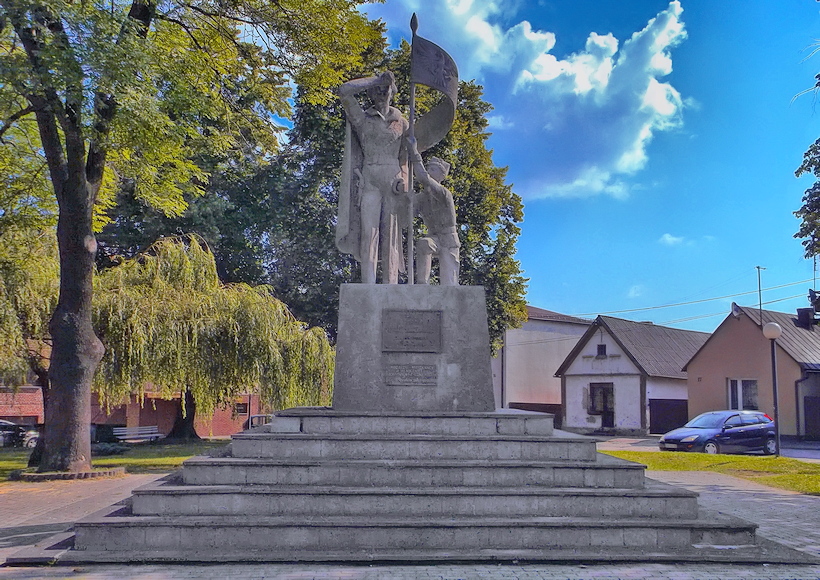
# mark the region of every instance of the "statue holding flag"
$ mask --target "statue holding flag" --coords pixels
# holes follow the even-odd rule
[[[416,35],[417,19],[414,13],[411,23],[413,38],[411,57],[410,100],[409,121],[390,103],[396,92],[395,80],[391,71],[372,77],[351,80],[340,86],[338,92],[347,115],[346,139],[339,199],[336,243],[340,251],[352,254],[361,263],[362,283],[376,283],[379,261],[381,261],[381,283],[397,284],[399,271],[407,271],[408,283],[414,283],[413,258],[413,188],[412,165],[408,162],[407,137],[412,138],[418,151],[422,152],[436,144],[447,134],[454,120],[457,101],[458,74],[455,62],[445,51],[433,43]],[[419,82],[443,93],[444,97],[436,106],[416,121],[415,116],[415,86]],[[362,108],[355,95],[366,90],[373,106],[367,109]],[[402,259],[402,231],[409,227],[407,260]]]

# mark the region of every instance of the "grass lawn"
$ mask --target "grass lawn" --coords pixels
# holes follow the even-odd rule
[[[820,464],[801,461],[784,457],[745,455],[712,455],[699,453],[649,452],[621,451],[603,451],[607,454],[646,465],[649,470],[683,471],[712,471],[753,481],[774,487],[812,495],[820,495]]]
[[[148,444],[135,444],[125,453],[121,455],[104,456],[91,458],[93,467],[114,467],[125,466],[127,473],[164,473],[173,471],[179,468],[184,460],[190,457],[205,453],[212,449],[216,449],[227,445],[228,441],[224,440],[204,440],[193,443],[175,444],[152,443]],[[26,468],[30,450],[15,448],[0,448],[0,482],[8,480],[9,474],[14,470]]]

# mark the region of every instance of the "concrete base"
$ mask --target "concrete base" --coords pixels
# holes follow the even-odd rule
[[[346,284],[341,286],[333,408],[338,411],[367,411],[492,412],[495,408],[493,394],[485,295],[483,287],[411,285],[384,285]]]
[[[576,437],[552,430],[552,416],[534,413],[346,413],[320,408],[279,412],[270,425],[234,436],[230,453],[188,460],[179,474],[135,490],[129,504],[104,510],[76,523],[74,537],[41,545],[39,554],[29,550],[9,560],[18,564],[49,561],[60,564],[115,562],[310,562],[620,561],[807,562],[806,555],[784,549],[771,550],[757,541],[754,523],[699,509],[694,493],[643,478],[643,466],[595,453],[595,439]]]

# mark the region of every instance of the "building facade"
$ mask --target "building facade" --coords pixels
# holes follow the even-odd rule
[[[686,374],[681,370],[684,364],[708,338],[708,333],[682,330],[599,315],[555,373],[561,381],[564,406],[563,429],[581,433],[612,433],[641,435],[666,432],[683,424],[688,416]]]
[[[560,427],[561,407],[561,380],[555,377],[555,372],[589,326],[591,321],[561,314],[527,305],[528,320],[519,328],[506,330],[504,338],[504,345],[492,362],[493,384],[497,408],[512,408],[548,412],[556,414],[556,426]]]
[[[782,335],[776,342],[776,365],[777,371],[779,428],[782,435],[820,440],[820,329],[812,316],[801,321],[797,314],[784,313],[734,305],[732,311],[713,333],[711,337],[693,356],[686,365],[690,398],[689,415],[693,417],[703,412],[721,409],[759,409],[774,417],[774,411],[771,350],[771,342],[763,336],[762,326],[769,322],[776,322],[782,328]]]

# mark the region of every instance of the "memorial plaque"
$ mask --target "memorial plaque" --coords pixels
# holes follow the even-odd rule
[[[428,310],[399,310],[385,309],[382,313],[382,352],[407,352],[440,353],[442,349],[442,311]]]
[[[385,367],[385,383],[390,386],[436,386],[438,377],[437,374],[437,369],[435,365],[404,364],[392,364]]]

